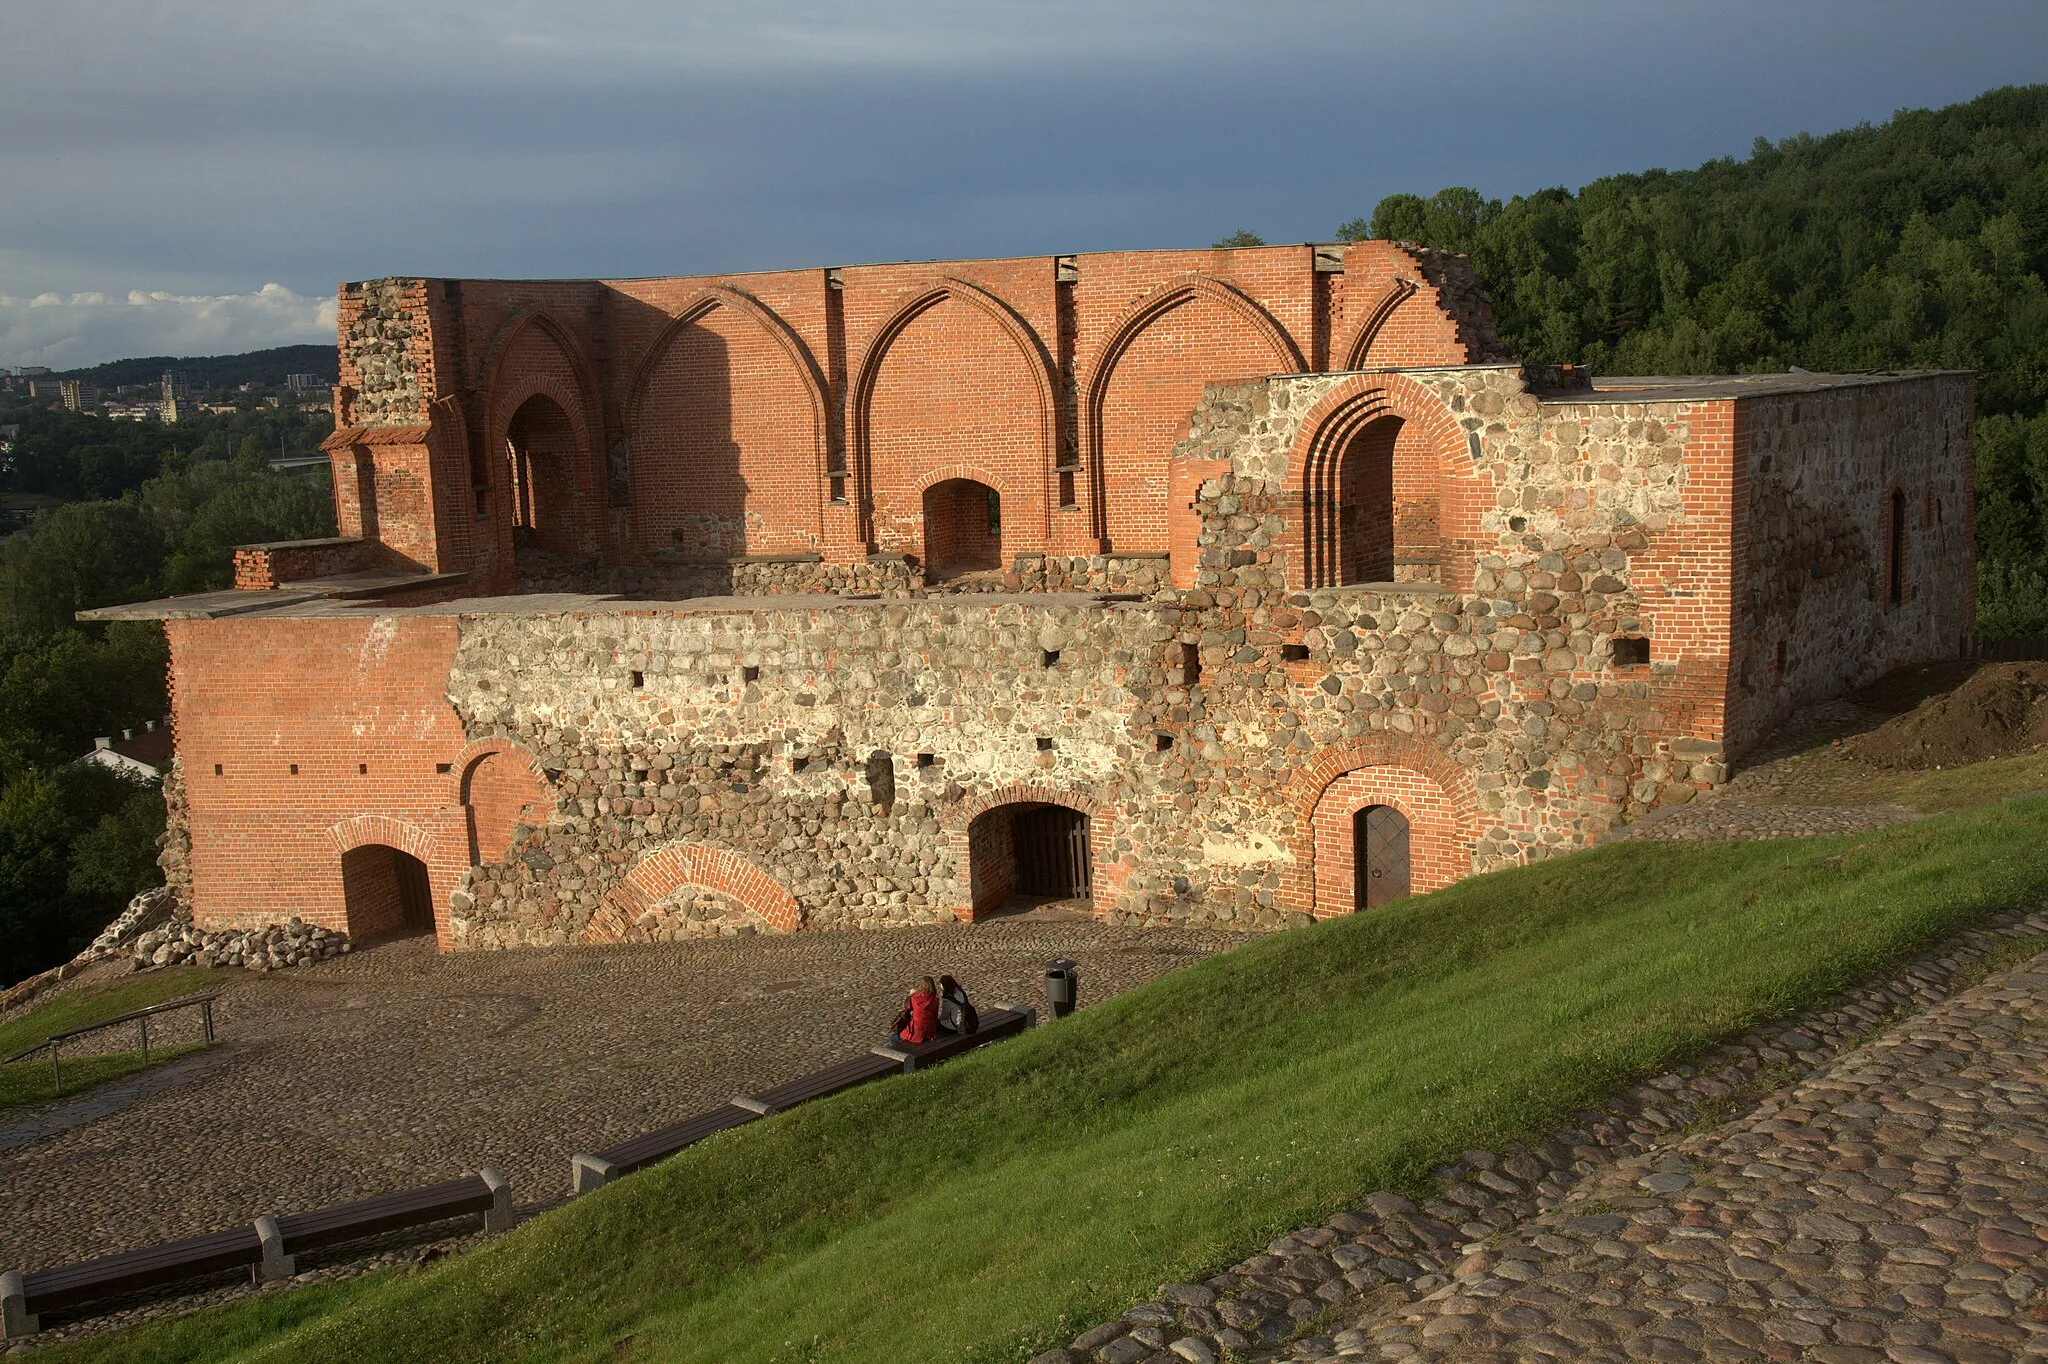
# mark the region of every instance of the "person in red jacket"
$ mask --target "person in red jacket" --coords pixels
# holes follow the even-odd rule
[[[901,1043],[918,1044],[931,1041],[937,1033],[938,989],[933,979],[928,976],[921,978],[898,1017],[894,1026],[895,1040]]]

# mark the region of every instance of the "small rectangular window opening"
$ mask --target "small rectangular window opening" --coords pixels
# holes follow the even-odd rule
[[[289,765],[289,773],[292,775],[299,775],[299,765],[295,763]]]
[[[1201,676],[1201,663],[1199,646],[1194,643],[1182,643],[1181,648],[1181,666],[1184,685],[1191,687],[1199,683]]]
[[[1051,669],[1058,664],[1060,657],[1060,650],[1043,650],[1042,655],[1042,668]]]
[[[1155,751],[1164,752],[1172,750],[1175,742],[1172,735],[1158,732],[1155,736]]]
[[[1650,640],[1645,637],[1634,637],[1618,636],[1613,640],[1612,655],[1613,665],[1619,667],[1647,665],[1650,661]]]
[[[436,763],[435,768],[436,774],[448,774],[452,772],[452,764],[448,763]]]
[[[368,771],[367,763],[359,763],[358,766],[359,775],[366,775]]]
[[[1305,644],[1284,644],[1281,649],[1282,659],[1286,661],[1306,661],[1310,655],[1310,651]]]
[[[743,682],[750,683],[758,681],[761,669],[757,666],[743,666],[742,671]]]
[[[1058,488],[1059,508],[1064,509],[1074,509],[1077,505],[1075,476],[1073,471],[1060,471]]]
[[[847,502],[847,475],[841,471],[834,471],[828,474],[829,492],[829,499],[832,504],[842,505]]]
[[[630,684],[633,689],[640,689],[644,687],[644,672],[637,670],[633,670],[630,675]]]
[[[214,765],[213,771],[215,776],[220,776],[224,775],[223,769],[223,765],[218,763]]]
[[[1036,739],[1036,747],[1040,752],[1053,750],[1055,745],[1053,738],[1041,736]]]
[[[987,498],[987,532],[990,537],[999,537],[1001,533],[1000,496],[996,490],[990,488]]]
[[[920,769],[929,769],[937,765],[937,760],[934,754],[926,752],[916,754],[916,766]]]

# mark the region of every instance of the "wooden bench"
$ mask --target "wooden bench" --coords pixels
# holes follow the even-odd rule
[[[707,1137],[754,1121],[762,1114],[749,1108],[728,1104],[643,1135],[597,1153],[572,1155],[572,1192],[579,1195],[594,1190],[626,1174],[671,1155]]]
[[[1014,1035],[1036,1023],[1035,1009],[999,1003],[982,1016],[976,1033],[944,1036],[926,1044],[883,1046],[808,1075],[752,1095],[736,1096],[729,1104],[594,1154],[575,1154],[571,1160],[572,1191],[576,1196],[590,1192],[628,1173],[658,1161],[716,1133],[732,1129],[762,1117],[890,1075],[906,1073]]]
[[[873,1055],[897,1061],[905,1074],[1023,1032],[1036,1022],[1036,1010],[1029,1007],[1000,1003],[980,1015],[978,1031],[966,1034],[945,1034],[923,1044],[891,1043],[871,1049]]]
[[[267,1280],[293,1274],[293,1254],[408,1227],[481,1212],[486,1231],[509,1229],[514,1217],[509,1183],[496,1171],[488,1168],[459,1179],[283,1217],[260,1217],[252,1224],[27,1274],[12,1271],[0,1276],[0,1323],[6,1339],[35,1333],[40,1313],[247,1266]]]

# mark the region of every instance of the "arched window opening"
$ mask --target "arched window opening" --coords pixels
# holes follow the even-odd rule
[[[1307,533],[1307,582],[1312,588],[1394,580],[1395,572],[1394,450],[1403,423],[1399,417],[1383,416],[1365,425],[1351,437],[1335,459],[1312,471],[1304,491],[1304,514]]]
[[[1895,489],[1891,495],[1887,542],[1887,581],[1886,598],[1890,605],[1901,605],[1905,598],[1905,568],[1907,521],[1907,500],[1904,491]]]
[[[976,918],[1000,910],[1022,911],[1057,902],[1089,901],[1092,896],[1092,865],[1089,815],[1069,807],[1041,802],[1017,802],[985,811],[969,827],[970,892]]]
[[[924,533],[924,561],[929,575],[940,578],[973,572],[998,571],[1002,565],[1002,534],[1000,496],[996,490],[973,479],[955,478],[934,484],[923,493]]]
[[[427,867],[419,859],[399,849],[380,844],[367,844],[343,853],[341,864],[347,932],[358,943],[380,938],[430,931],[435,927],[433,896]]]
[[[579,552],[579,502],[575,480],[575,435],[572,423],[561,407],[545,395],[535,395],[522,404],[509,424],[507,436],[508,487],[511,491],[515,549],[571,554]]]
[[[1387,805],[1369,805],[1354,812],[1352,819],[1354,910],[1378,907],[1406,897],[1410,894],[1410,823],[1398,809]]]

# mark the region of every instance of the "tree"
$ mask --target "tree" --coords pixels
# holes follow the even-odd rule
[[[1242,248],[1267,245],[1263,238],[1251,231],[1241,228],[1212,244],[1216,248]]]
[[[66,629],[80,610],[147,598],[153,591],[152,577],[162,558],[163,546],[153,527],[134,506],[116,501],[68,504],[40,514],[28,532],[9,538],[0,554],[0,618],[17,631],[42,632]]]

